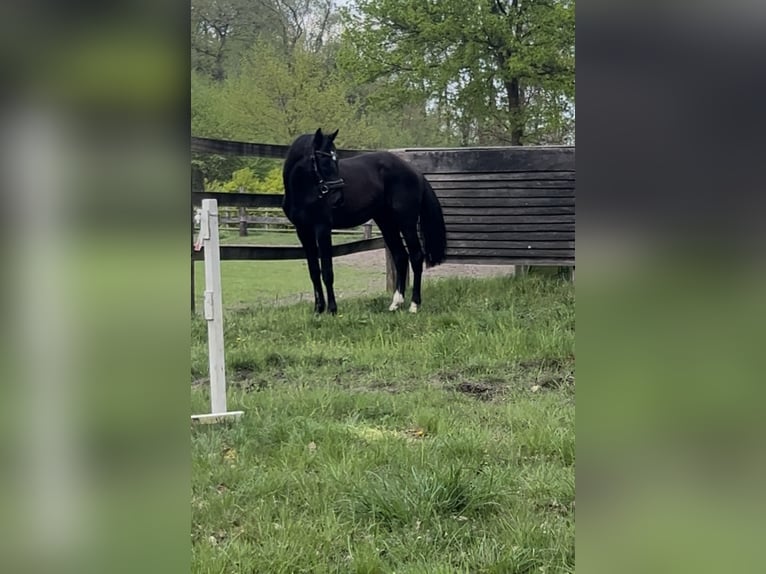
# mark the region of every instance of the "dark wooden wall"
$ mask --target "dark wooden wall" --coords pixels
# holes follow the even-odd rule
[[[575,148],[567,146],[542,147],[536,146],[509,148],[411,149],[392,150],[426,175],[442,204],[448,233],[447,254],[449,262],[573,266],[575,261]]]

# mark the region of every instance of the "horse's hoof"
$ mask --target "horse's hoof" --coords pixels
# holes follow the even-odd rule
[[[404,297],[400,292],[396,291],[394,294],[392,303],[389,307],[389,311],[394,311],[398,310],[401,305],[404,301]]]
[[[418,304],[413,302],[411,302],[411,304],[409,308],[409,312],[412,313],[417,313],[418,311]]]

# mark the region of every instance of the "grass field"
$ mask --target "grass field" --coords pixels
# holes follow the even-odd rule
[[[271,305],[314,300],[305,260],[287,261],[222,261],[221,266],[224,304],[232,310],[255,302]],[[343,258],[336,258],[334,265],[336,270],[335,279],[336,296],[340,305],[346,298],[373,291],[377,291],[385,286],[385,268],[370,269],[354,267],[344,262]],[[237,230],[224,229],[220,234],[221,244],[300,245],[295,232],[251,232],[247,237],[239,237]],[[204,264],[200,261],[195,263],[195,291],[197,304],[200,309],[204,287]],[[336,244],[364,238],[362,232],[355,234],[350,233],[333,238]]]
[[[241,268],[224,270],[229,408],[246,411],[239,424],[192,428],[192,520],[193,568],[195,572],[387,572],[406,573],[489,572],[574,572],[574,290],[570,283],[547,277],[430,280],[424,284],[424,305],[419,315],[386,312],[389,296],[382,293],[343,300],[338,317],[312,315],[310,302],[277,306],[270,304],[275,290],[287,292],[293,280],[302,288],[307,279],[303,262],[272,262],[282,266],[296,263],[295,278],[280,267],[278,278],[251,268],[252,281],[240,280]],[[209,411],[205,322],[196,317],[192,324],[192,411]],[[346,271],[337,280],[354,281]]]

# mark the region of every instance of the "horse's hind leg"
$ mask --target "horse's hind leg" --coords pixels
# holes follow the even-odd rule
[[[313,228],[309,227],[298,227],[296,231],[303,247],[307,261],[310,277],[313,285],[315,300],[315,313],[323,313],[325,309],[325,300],[321,282],[317,239]]]
[[[409,311],[416,314],[421,303],[421,286],[424,256],[419,239],[416,226],[408,226],[402,229],[402,234],[406,243],[410,261],[413,272],[413,284],[412,299]]]
[[[396,271],[395,291],[389,310],[394,311],[398,309],[404,301],[404,297],[406,286],[407,253],[401,238],[399,228],[394,222],[389,220],[383,221],[376,220],[393,260]]]

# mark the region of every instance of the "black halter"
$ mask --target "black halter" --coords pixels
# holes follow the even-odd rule
[[[333,161],[337,161],[337,157],[334,151],[330,152],[315,150],[312,155],[312,168],[317,179],[318,187],[319,185],[320,198],[326,196],[331,190],[340,189],[344,186],[344,180],[340,177],[337,179],[329,181],[325,181],[318,167],[316,156],[321,155],[331,157]]]

